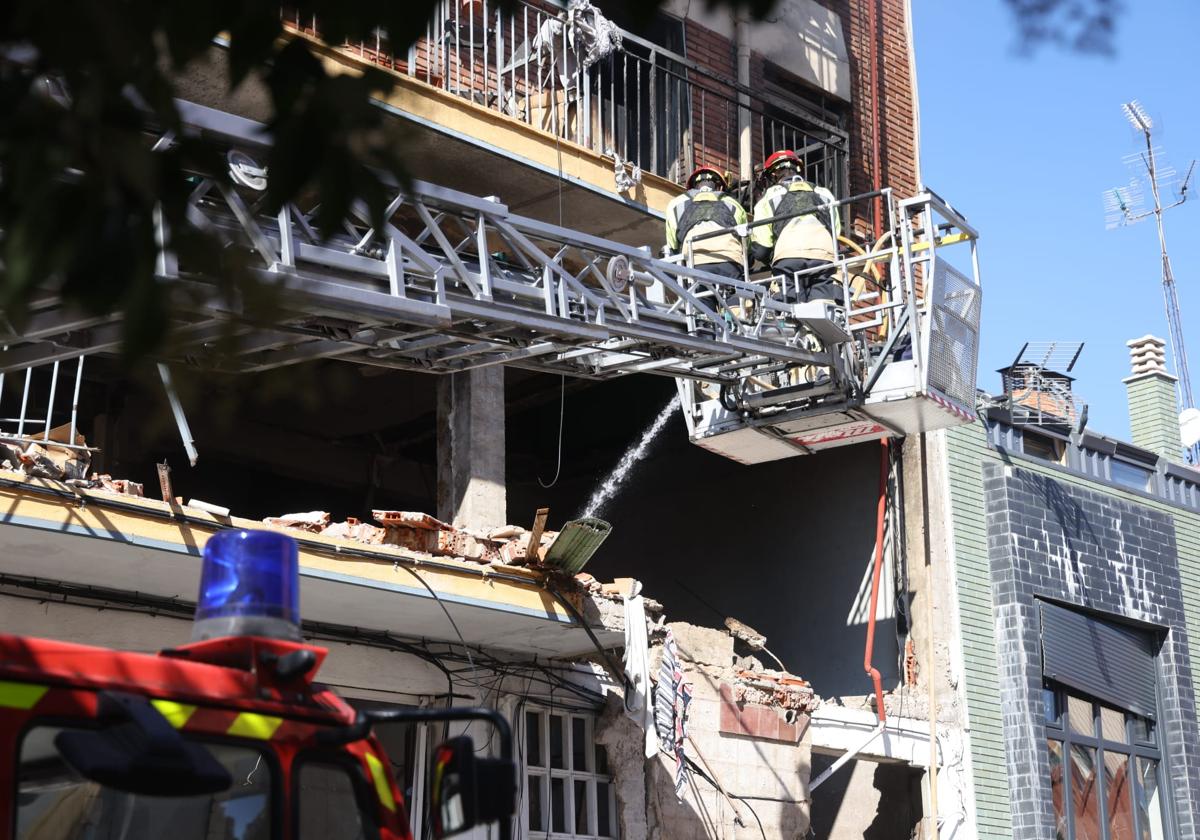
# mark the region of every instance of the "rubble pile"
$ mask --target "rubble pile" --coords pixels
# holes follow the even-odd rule
[[[558,535],[555,531],[544,531],[540,538],[536,558],[527,557],[530,539],[529,531],[519,526],[507,525],[482,532],[453,526],[423,512],[384,510],[372,510],[373,524],[349,517],[344,522],[333,522],[329,512],[319,511],[287,514],[263,519],[264,524],[371,545],[393,546],[429,555],[450,557],[495,565],[525,565],[530,562],[539,563]]]
[[[31,437],[10,438],[0,443],[0,469],[32,477],[64,482],[78,489],[99,490],[121,495],[143,497],[143,485],[126,479],[115,479],[109,474],[93,473],[88,477],[92,454],[83,435],[76,432],[72,443],[69,423],[49,430],[49,432]]]
[[[602,598],[614,602],[623,603],[627,598],[632,597],[637,583],[636,579],[628,577],[619,577],[610,582],[601,582],[592,575],[586,572],[579,572],[572,577],[581,590],[589,595]],[[643,594],[643,604],[647,613],[659,614],[663,612],[663,604]],[[659,624],[666,618],[660,618]],[[652,629],[658,629],[657,625]]]
[[[86,478],[92,455],[88,450],[71,448],[69,444],[70,432],[69,424],[50,429],[48,434],[23,439],[11,438],[0,444],[0,468],[34,477],[58,480],[81,480]],[[74,443],[78,447],[87,446],[83,435],[76,433]]]
[[[100,490],[121,495],[143,497],[144,484],[125,479],[114,479],[110,474],[103,474],[93,473],[90,479],[70,480],[66,482],[81,489]]]
[[[769,706],[809,713],[815,709],[819,703],[819,699],[807,681],[788,673],[768,669],[758,670],[738,669],[735,674],[732,686],[734,698],[740,703],[744,702],[759,705]]]

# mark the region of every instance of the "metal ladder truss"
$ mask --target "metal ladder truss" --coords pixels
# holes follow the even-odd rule
[[[692,439],[734,458],[718,439],[748,431],[772,444],[770,459],[873,437],[905,434],[944,426],[946,412],[962,423],[973,415],[979,308],[976,233],[956,211],[930,191],[899,202],[888,189],[836,203],[838,215],[855,219],[853,203],[870,203],[886,224],[885,234],[869,248],[847,240],[831,268],[844,289],[841,305],[787,303],[787,292],[803,278],[745,273],[734,280],[691,266],[691,254],[662,260],[641,249],[513,214],[501,202],[418,182],[394,191],[383,230],[373,230],[365,204],[354,206],[355,221],[324,240],[313,230],[314,207],[289,206],[274,215],[260,209],[269,174],[258,166],[271,141],[262,124],[181,100],[182,132],[201,134],[227,147],[228,178],[195,173],[188,211],[193,223],[248,251],[255,277],[278,291],[282,314],[268,325],[247,323],[219,283],[164,246],[156,266],[161,280],[191,303],[172,333],[172,360],[202,357],[230,372],[262,371],[323,358],[405,370],[448,373],[501,364],[600,380],[641,372],[677,378]],[[121,324],[111,317],[87,317],[67,310],[50,294],[37,304],[19,336],[9,329],[0,374],[119,349]],[[965,268],[944,257],[949,246],[965,246]],[[149,138],[161,149],[175,140],[170,133]],[[216,354],[209,349],[218,338],[231,338]],[[745,239],[753,224],[730,231]]]
[[[819,273],[839,280],[843,298],[837,305],[812,303],[793,306],[793,314],[807,336],[800,345],[827,350],[830,364],[823,368],[765,363],[730,387],[679,381],[679,389],[692,442],[746,464],[772,460],[868,440],[917,434],[974,420],[981,297],[976,231],[945,201],[928,189],[909,199],[897,200],[890,189],[836,202],[842,218],[870,218],[861,204],[874,203],[887,223],[883,235],[868,248],[841,237],[838,257],[828,266],[758,281],[778,291],[799,285],[804,274]],[[830,213],[830,240],[839,239]]]
[[[321,358],[441,374],[500,364],[602,380],[639,371],[730,384],[762,364],[822,364],[827,355],[806,350],[791,308],[774,300],[768,288],[651,258],[650,252],[512,214],[502,203],[418,182],[394,194],[382,232],[371,229],[365,205],[354,208],[359,221],[323,241],[314,232],[310,209],[289,206],[275,216],[257,210],[267,174],[254,163],[270,142],[261,124],[192,103],[180,102],[185,128],[227,144],[231,178],[217,180],[198,175],[188,211],[194,222],[254,252],[252,270],[264,284],[279,287],[283,318],[267,327],[239,323],[235,355],[221,359],[230,371],[259,371]],[[88,323],[52,306],[34,312],[30,330],[10,340],[0,370],[15,370],[57,359],[117,349],[120,325],[99,319]],[[239,317],[217,294],[214,279],[193,271],[174,253],[164,250],[157,266],[163,281],[208,296],[173,336],[177,344],[197,351]],[[729,318],[722,302],[736,300],[756,315],[751,321]]]

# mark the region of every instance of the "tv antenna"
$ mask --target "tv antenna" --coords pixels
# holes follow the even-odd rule
[[[1012,424],[1016,426],[1058,426],[1082,430],[1087,418],[1087,405],[1072,389],[1073,379],[1070,375],[1084,347],[1084,343],[1075,341],[1035,341],[1025,343],[1011,363],[1000,372]]]
[[[1186,202],[1196,160],[1192,161],[1175,192],[1174,202],[1164,205],[1162,195],[1177,182],[1177,172],[1161,160],[1162,150],[1153,143],[1153,122],[1136,99],[1122,104],[1122,111],[1132,127],[1144,136],[1145,149],[1127,157],[1125,162],[1134,167],[1137,174],[1127,185],[1114,188],[1105,192],[1105,205],[1108,212],[1108,228],[1133,224],[1153,217],[1156,224],[1160,249],[1163,296],[1179,390],[1178,394],[1180,413],[1195,407],[1182,326],[1181,311],[1165,238],[1163,213]],[[1188,461],[1194,465],[1200,463],[1200,443],[1188,446]],[[1143,210],[1145,192],[1142,187],[1143,181],[1148,189],[1153,205]]]

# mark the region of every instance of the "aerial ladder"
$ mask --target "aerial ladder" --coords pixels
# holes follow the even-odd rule
[[[856,201],[883,207],[888,231],[867,249],[852,243],[832,265],[845,293],[839,305],[792,304],[779,292],[795,279],[747,273],[740,279],[721,278],[683,260],[659,259],[650,251],[518,215],[495,197],[479,197],[418,181],[394,189],[382,229],[374,229],[366,205],[358,204],[343,229],[321,238],[314,227],[315,206],[288,205],[275,215],[260,209],[269,174],[259,165],[272,141],[263,124],[181,100],[182,133],[205,137],[225,148],[227,173],[193,173],[188,219],[246,253],[249,273],[276,294],[281,311],[269,326],[246,321],[215,278],[165,245],[158,258],[158,278],[177,298],[172,362],[196,361],[223,335],[222,351],[207,360],[230,372],[257,372],[324,358],[386,368],[444,374],[501,364],[599,381],[645,372],[676,379],[691,440],[713,452],[750,464],[868,440],[908,435],[970,421],[973,417],[980,301],[975,231],[951,206],[929,190],[898,200],[890,189],[838,202],[837,211],[849,216]],[[47,366],[66,371],[70,360],[118,349],[121,333],[111,317],[80,316],[49,294],[35,305],[21,332],[3,338],[0,374]],[[169,146],[175,137],[163,132],[147,141]]]

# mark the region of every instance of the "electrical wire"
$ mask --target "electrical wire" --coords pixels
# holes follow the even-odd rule
[[[305,636],[311,639],[375,647],[410,654],[427,662],[442,671],[447,678],[451,694],[455,683],[485,687],[478,674],[481,665],[501,676],[529,679],[538,684],[572,693],[581,703],[580,709],[595,709],[603,705],[605,695],[563,678],[559,672],[538,662],[501,660],[477,648],[473,653],[468,645],[461,643],[461,651],[423,641],[418,643],[398,638],[387,632],[305,620],[302,626]],[[0,595],[42,603],[51,602],[86,606],[96,609],[190,620],[194,617],[195,604],[176,598],[111,590],[84,584],[74,584],[0,573],[0,586],[9,586],[21,591],[3,590]],[[464,662],[468,667],[462,670],[450,670],[445,663]],[[593,634],[588,632],[602,657],[605,652]],[[582,619],[568,601],[566,606],[582,624]]]
[[[411,568],[397,563],[396,566],[405,570],[417,580],[431,595],[439,605],[456,634],[461,644],[474,673],[475,667],[470,650],[460,629],[442,599],[432,587],[428,584],[424,578]]]
[[[565,412],[565,374],[561,374],[561,379],[560,402],[560,414],[558,431],[557,454],[557,460],[556,471],[554,477],[548,484],[543,482],[539,475],[537,478],[539,485],[544,489],[549,489],[556,485],[560,477],[562,462],[563,428]]]
[[[763,840],[767,840],[767,836],[762,822],[753,807],[747,800],[748,798],[724,791],[718,783],[710,776],[692,759],[685,754],[684,758],[692,773],[703,779],[717,791],[723,793],[731,799],[735,799],[743,803],[755,819]]]
[[[624,708],[628,713],[633,711],[629,704],[633,689],[632,683],[622,666],[615,664],[609,653],[603,646],[583,617],[572,603],[552,586],[547,585],[547,591],[568,611],[578,624],[582,627],[596,649],[604,665],[615,681],[621,683],[624,696],[623,700]]]

